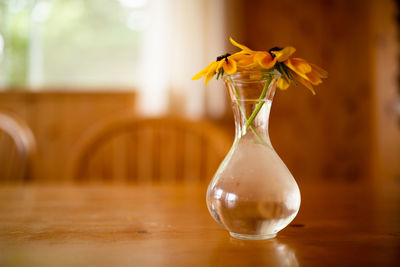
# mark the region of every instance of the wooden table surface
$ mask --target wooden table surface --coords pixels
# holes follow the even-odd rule
[[[29,185],[23,186],[0,186],[0,266],[211,266],[400,266],[400,186],[375,187],[355,184],[326,184],[322,185],[300,185],[302,204],[299,214],[291,225],[279,233],[277,238],[265,241],[244,241],[234,239],[211,218],[205,204],[205,186],[164,185],[120,186],[89,185],[81,186],[66,185],[58,186]]]

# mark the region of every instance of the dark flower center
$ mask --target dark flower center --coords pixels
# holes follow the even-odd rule
[[[215,61],[220,61],[224,59],[225,59],[227,63],[228,61],[228,59],[227,58],[232,54],[227,53],[227,54],[217,57],[217,60]]]
[[[278,47],[274,47],[268,50],[269,54],[273,57],[271,58],[275,58],[275,55],[272,53],[271,52],[275,51],[279,51],[283,49],[283,48]]]

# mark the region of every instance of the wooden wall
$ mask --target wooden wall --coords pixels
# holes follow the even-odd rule
[[[31,129],[35,137],[37,144],[37,150],[33,160],[30,178],[35,181],[65,181],[67,173],[67,166],[74,146],[86,130],[96,123],[115,114],[124,113],[135,113],[134,107],[135,103],[135,93],[131,92],[116,92],[111,90],[108,92],[92,92],[88,93],[82,92],[0,92],[0,109],[10,111],[26,122]]]
[[[297,1],[293,0],[265,1],[261,0],[243,1],[236,1],[238,17],[243,19],[237,40],[256,50],[267,50],[272,47],[291,45],[297,48],[296,57],[304,58],[325,68],[329,73],[329,78],[321,85],[317,87],[317,95],[313,96],[304,87],[293,87],[286,91],[279,91],[276,95],[272,110],[270,131],[272,142],[276,149],[293,173],[300,181],[304,179],[367,179],[373,176],[377,168],[386,168],[382,164],[378,167],[376,153],[384,144],[383,153],[386,159],[390,157],[392,172],[387,175],[392,177],[396,176],[396,161],[400,161],[399,146],[395,138],[399,136],[399,126],[393,122],[393,115],[382,115],[382,109],[396,110],[396,95],[393,91],[394,76],[380,76],[380,84],[374,82],[379,72],[385,74],[385,64],[376,65],[376,52],[379,48],[389,59],[397,56],[397,46],[379,44],[376,34],[376,29],[380,29],[381,39],[396,39],[396,32],[381,29],[395,22],[394,6],[392,1],[364,0],[319,0]],[[384,105],[381,100],[377,106],[377,91],[382,92],[380,86],[385,86],[382,77],[391,78],[392,89],[386,90],[386,101]],[[385,142],[386,126],[392,130],[391,141]],[[380,143],[376,144],[378,127],[380,135]],[[393,59],[390,66],[393,70]],[[387,22],[382,26],[382,20]],[[377,7],[380,13],[376,14]],[[390,95],[392,100],[387,101]]]
[[[395,1],[387,0],[375,0],[371,2],[372,20],[373,22],[371,35],[374,78],[373,84],[375,89],[373,97],[374,101],[374,152],[375,172],[376,180],[386,180],[400,182],[400,108],[399,85],[400,81],[399,62],[400,58],[399,53],[399,21],[395,20],[397,13]]]

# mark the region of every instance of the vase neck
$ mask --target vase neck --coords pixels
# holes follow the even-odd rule
[[[259,101],[255,101],[249,100],[247,101],[236,101],[232,102],[233,111],[235,120],[235,139],[239,139],[245,136],[249,138],[259,138],[266,143],[270,143],[268,131],[269,119],[270,112],[272,101],[267,100]],[[259,104],[261,103],[262,107],[259,109],[258,113],[254,118],[250,124],[249,122],[250,116],[255,112]]]
[[[279,78],[279,73],[273,72],[264,72],[251,70],[246,72],[239,72],[234,75],[224,77],[225,84],[228,89],[231,98],[233,111],[234,112],[236,133],[235,140],[239,140],[243,138],[250,139],[257,143],[266,144],[271,146],[268,130],[270,112],[273,99],[276,89],[276,85]]]

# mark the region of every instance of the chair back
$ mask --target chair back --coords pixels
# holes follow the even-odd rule
[[[29,127],[21,120],[14,115],[4,112],[0,112],[0,182],[17,182],[29,180],[29,169],[31,162],[32,156],[35,150],[35,142],[34,137]]]
[[[70,169],[70,178],[76,181],[113,181],[142,183],[147,182],[208,182],[228,151],[231,145],[230,138],[226,136],[224,132],[210,123],[202,122],[194,122],[177,118],[139,119],[122,116],[102,123],[89,130],[76,146]]]

